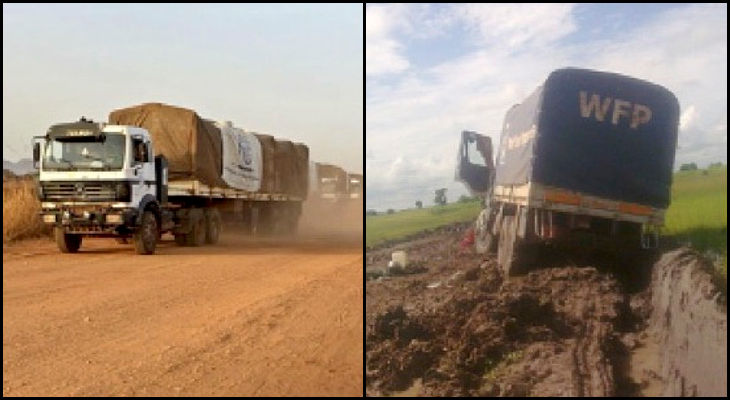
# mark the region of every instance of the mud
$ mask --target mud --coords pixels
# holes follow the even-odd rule
[[[366,252],[366,270],[371,271],[383,268],[394,250],[406,250],[409,258],[424,268],[422,273],[369,280],[366,284],[366,395],[483,396],[642,396],[663,394],[668,381],[661,372],[661,338],[648,330],[653,313],[651,270],[655,257],[611,257],[591,255],[573,259],[562,258],[546,253],[545,266],[524,276],[504,280],[492,258],[483,258],[459,246],[469,224],[461,224],[420,235],[405,242],[380,246]]]
[[[665,254],[656,265],[652,277],[652,313],[650,319],[650,331],[656,336],[660,347],[661,375],[665,381],[664,388],[661,394],[665,396],[727,396],[727,316],[726,301],[711,282],[708,274],[703,271],[709,267],[698,256],[688,249],[682,248]]]

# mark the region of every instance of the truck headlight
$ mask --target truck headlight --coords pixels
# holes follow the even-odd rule
[[[44,214],[43,217],[43,222],[46,223],[55,223],[56,221],[56,215],[54,214]]]
[[[122,216],[119,214],[107,214],[106,217],[106,223],[109,224],[118,224],[122,223]]]

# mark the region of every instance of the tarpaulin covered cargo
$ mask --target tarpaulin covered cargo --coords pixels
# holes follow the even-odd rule
[[[292,194],[295,190],[295,186],[297,182],[297,178],[294,174],[295,160],[296,155],[294,150],[294,146],[292,142],[285,140],[275,140],[275,166],[276,188],[278,193],[285,193]]]
[[[255,135],[258,139],[261,145],[263,164],[261,190],[268,193],[274,193],[276,189],[275,160],[275,141],[273,137],[269,135],[255,133]]]
[[[263,163],[262,156],[261,145],[258,139],[254,134],[232,126],[230,122],[215,123],[221,133],[223,145],[223,161],[222,178],[228,186],[252,192],[258,192],[261,187],[261,183]]]
[[[164,154],[168,161],[170,180],[187,179],[196,179],[208,185],[215,186],[224,186],[225,184],[221,177],[222,169],[222,143],[219,129],[211,122],[203,119],[191,110],[158,103],[148,103],[137,106],[116,110],[110,113],[108,123],[118,125],[130,125],[145,128],[151,135],[156,154]]]
[[[318,188],[320,193],[347,194],[347,175],[346,171],[339,167],[331,164],[316,163],[318,183]]]
[[[300,196],[306,196],[308,192],[309,176],[309,147],[302,143],[295,143],[294,145],[296,156],[296,171],[298,184],[296,194]]]
[[[168,160],[170,180],[197,180],[207,185],[217,187],[229,187],[254,192],[306,196],[308,173],[308,147],[285,140],[276,140],[273,136],[244,131],[235,127],[229,122],[212,122],[202,118],[191,110],[158,103],[150,103],[113,111],[108,118],[111,124],[136,126],[144,128],[150,133],[156,153],[164,155]]]
[[[677,141],[679,106],[676,97],[665,88],[648,82],[616,74],[569,68],[554,71],[542,86],[522,103],[511,108],[505,118],[497,160],[496,185],[521,185],[530,181],[610,199],[637,203],[665,209],[669,204],[673,165]]]

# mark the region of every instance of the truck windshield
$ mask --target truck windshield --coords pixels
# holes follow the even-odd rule
[[[43,164],[43,169],[48,170],[121,170],[125,155],[125,136],[118,133],[106,133],[104,141],[62,141],[51,139],[46,142],[44,151]]]

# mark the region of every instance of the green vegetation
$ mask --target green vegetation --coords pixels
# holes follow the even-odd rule
[[[366,216],[366,246],[369,247],[387,240],[401,238],[427,229],[431,229],[457,222],[476,220],[482,206],[478,200],[473,200],[468,202],[461,202],[421,209],[410,209],[389,214],[371,215]]]
[[[499,360],[487,359],[485,362],[485,366],[482,385],[482,393],[493,393],[496,388],[496,384],[509,366],[521,360],[524,355],[522,351],[513,351],[503,356]]]
[[[716,265],[719,280],[726,283],[727,255],[727,170],[725,165],[713,164],[710,168],[703,170],[692,170],[680,171],[675,174],[672,190],[672,203],[666,214],[666,224],[663,234],[674,238],[682,242],[690,242],[695,249],[704,252],[712,252],[720,256],[721,260]],[[462,221],[474,221],[480,210],[480,204],[477,199],[460,202],[423,209],[412,209],[385,215],[367,215],[366,220],[366,245],[371,246],[386,240],[401,238],[425,230]]]
[[[666,213],[664,234],[675,238],[682,242],[690,242],[695,249],[704,252],[713,252],[723,258],[717,267],[717,271],[722,281],[726,282],[727,248],[727,167],[714,165],[706,170],[693,170],[681,171],[675,174],[672,189],[672,202]]]

